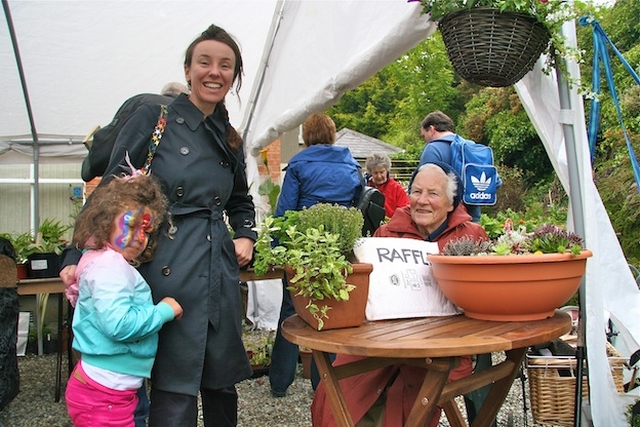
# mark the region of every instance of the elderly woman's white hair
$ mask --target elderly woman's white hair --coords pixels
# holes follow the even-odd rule
[[[420,166],[417,171],[416,175],[424,170],[436,170],[445,174],[447,178],[446,194],[447,198],[454,208],[455,209],[460,202],[463,190],[459,177],[452,167],[445,163],[441,162],[432,162]]]
[[[385,154],[381,153],[372,153],[366,160],[365,164],[365,168],[370,174],[373,169],[381,166],[385,168],[388,172],[391,167],[391,161],[389,157]]]

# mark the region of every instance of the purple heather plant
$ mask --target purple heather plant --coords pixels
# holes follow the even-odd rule
[[[571,252],[574,256],[579,254],[583,248],[583,239],[579,235],[552,224],[546,223],[538,227],[532,233],[527,233],[524,225],[514,230],[512,221],[505,221],[505,232],[492,242],[483,239],[475,240],[467,236],[450,241],[443,247],[443,254],[456,256],[493,255],[559,253]]]

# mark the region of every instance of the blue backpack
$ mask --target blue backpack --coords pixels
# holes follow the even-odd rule
[[[451,153],[451,164],[454,169],[459,175],[462,181],[464,190],[462,200],[466,205],[494,205],[496,202],[496,197],[497,189],[503,184],[494,164],[492,149],[486,145],[478,144],[473,141],[462,138],[457,135],[450,145]]]

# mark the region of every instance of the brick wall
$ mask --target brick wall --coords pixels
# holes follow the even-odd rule
[[[280,183],[281,163],[281,143],[280,138],[265,148],[268,166],[268,172],[266,167],[263,163],[262,157],[260,157],[258,167],[260,176],[265,177],[269,175],[274,183]]]
[[[86,183],[85,186],[85,200],[86,200],[101,181],[101,177],[97,177],[92,180]]]

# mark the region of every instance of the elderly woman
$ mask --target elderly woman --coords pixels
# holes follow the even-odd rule
[[[391,177],[389,173],[391,166],[391,160],[387,155],[379,153],[373,153],[366,159],[365,168],[369,176],[367,185],[377,188],[385,197],[385,212],[387,217],[391,218],[397,209],[409,205],[409,199],[405,190],[400,183]]]
[[[375,237],[398,237],[437,242],[441,250],[448,240],[467,235],[477,238],[487,238],[485,231],[479,224],[471,222],[471,217],[460,202],[462,190],[458,177],[449,165],[440,162],[424,164],[420,168],[415,176],[409,196],[410,205],[397,210],[392,219],[376,231]],[[424,380],[426,369],[402,364],[396,364],[391,366],[341,380],[341,387],[354,422],[363,425],[383,425],[387,427],[398,427],[403,426]],[[328,427],[336,425],[327,400],[323,384],[320,383],[312,405],[312,418],[314,427]],[[470,356],[462,359],[461,365],[450,372],[449,382],[472,374],[472,368]],[[356,360],[358,356],[338,355],[334,365],[339,365]],[[441,411],[437,410],[429,421],[429,426],[437,426]]]

